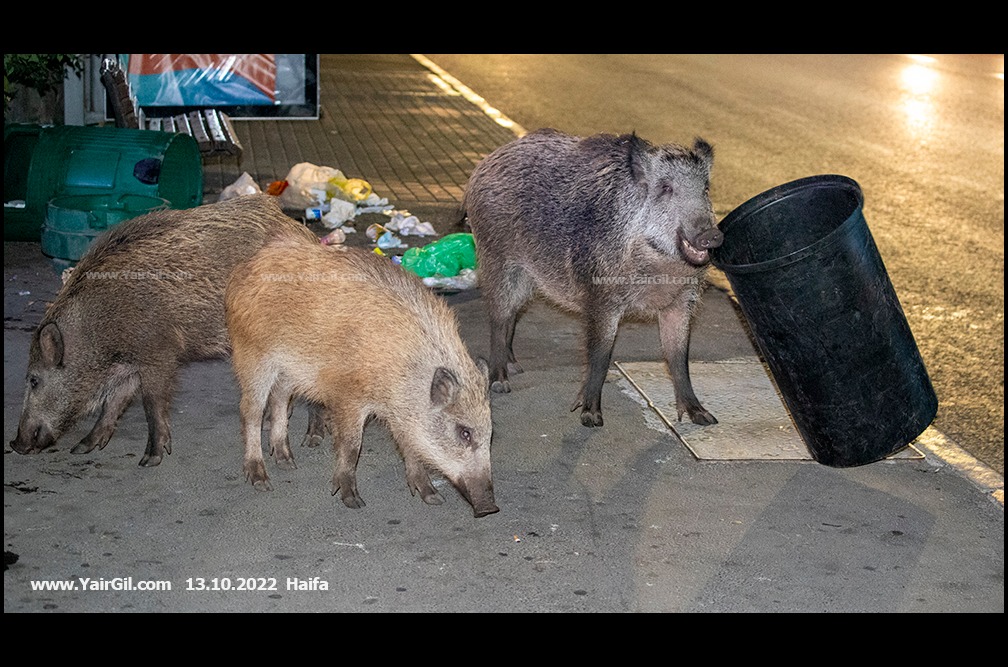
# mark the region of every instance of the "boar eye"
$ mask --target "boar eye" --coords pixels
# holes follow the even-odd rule
[[[472,446],[473,442],[472,431],[467,427],[460,424],[456,426],[457,436],[464,444],[468,446]]]
[[[674,187],[672,181],[660,181],[660,189],[659,196],[670,196],[674,194]]]
[[[33,376],[29,376],[28,381],[31,388],[31,389],[35,389],[38,385],[39,383],[39,379],[37,376],[31,375]]]

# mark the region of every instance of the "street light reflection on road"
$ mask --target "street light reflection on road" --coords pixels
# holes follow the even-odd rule
[[[932,96],[936,91],[939,80],[939,72],[930,66],[936,62],[936,58],[920,55],[909,55],[914,64],[907,65],[901,72],[900,81],[904,94],[902,105],[908,127],[917,138],[924,139],[931,133],[935,112],[935,106]]]

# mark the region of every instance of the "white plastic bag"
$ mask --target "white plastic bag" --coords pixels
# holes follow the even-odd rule
[[[329,180],[333,178],[346,179],[339,169],[304,162],[296,164],[292,167],[285,179],[288,185],[279,197],[281,206],[292,209],[304,209],[327,201],[326,190]]]
[[[241,176],[233,183],[224,188],[219,197],[219,201],[224,201],[245,195],[260,193],[261,189],[251,176],[247,172],[243,172]]]
[[[353,203],[333,198],[330,201],[330,210],[322,216],[321,221],[325,227],[332,229],[343,226],[344,223],[354,218],[356,214],[356,208]]]

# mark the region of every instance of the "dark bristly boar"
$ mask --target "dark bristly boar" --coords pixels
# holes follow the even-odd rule
[[[349,508],[365,505],[357,489],[356,471],[365,425],[372,415],[386,423],[404,460],[408,489],[430,505],[444,502],[430,480],[429,472],[441,472],[470,504],[476,518],[499,511],[494,499],[490,453],[492,429],[487,372],[472,359],[460,337],[453,311],[414,276],[367,250],[302,243],[299,239],[282,239],[266,245],[252,260],[236,269],[226,292],[226,317],[233,348],[232,362],[241,391],[240,411],[244,445],[243,471],[256,489],[271,490],[261,443],[262,415],[267,406],[271,415],[270,452],[280,468],[296,468],[287,438],[286,405],[297,396],[323,406],[334,441],[335,462],[331,488]]]
[[[581,420],[585,426],[602,426],[601,395],[619,324],[625,314],[658,316],[661,345],[674,384],[679,420],[685,412],[695,424],[717,423],[695,396],[688,369],[691,316],[704,286],[710,249],[722,243],[708,194],[713,147],[698,137],[691,148],[672,144],[657,146],[635,135],[575,137],[547,129],[529,134],[494,151],[477,166],[468,182],[463,205],[476,242],[482,295],[487,305],[491,332],[490,378],[494,392],[510,392],[509,373],[522,372],[511,349],[518,313],[537,290],[564,308],[582,314],[587,352],[586,375],[575,408],[582,407]]]
[[[33,336],[29,356],[24,404],[13,449],[21,454],[38,452],[52,445],[83,416],[100,410],[100,417],[87,435],[71,451],[83,454],[105,446],[113,434],[118,420],[139,390],[148,424],[148,440],[140,466],[156,466],[171,449],[169,410],[179,369],[185,363],[227,356],[229,347],[224,318],[224,290],[232,267],[252,256],[274,233],[296,234],[308,242],[316,238],[310,230],[283,213],[270,195],[251,195],[191,209],[157,211],[116,225],[91,245],[49,307]]]

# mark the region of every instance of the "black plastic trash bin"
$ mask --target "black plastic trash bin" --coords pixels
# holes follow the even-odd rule
[[[722,246],[712,252],[712,263],[726,274],[753,335],[800,434],[816,462],[839,468],[876,462],[905,447],[926,429],[937,413],[937,399],[915,341],[863,215],[863,193],[857,182],[842,175],[821,175],[800,179],[768,190],[731,211],[718,225],[725,237]]]

